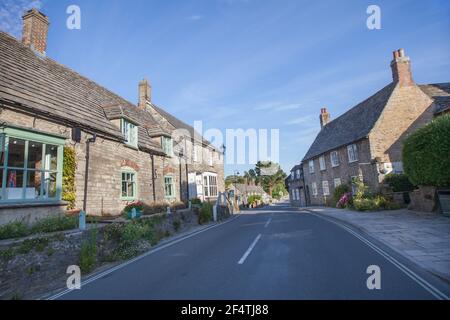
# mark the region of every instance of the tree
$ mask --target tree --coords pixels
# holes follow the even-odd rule
[[[418,185],[441,187],[446,187],[450,186],[450,115],[443,115],[433,120],[433,121],[409,136],[405,141],[403,151],[403,161],[405,172],[413,184]]]
[[[279,165],[270,161],[263,162],[259,160],[255,167],[255,172],[264,189],[269,195],[273,196],[273,190],[276,185],[280,183],[284,183],[286,175]]]

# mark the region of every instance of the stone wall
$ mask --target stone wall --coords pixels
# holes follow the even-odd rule
[[[121,199],[121,171],[132,168],[137,174],[137,199],[147,202],[153,202],[151,162],[150,154],[125,145],[120,142],[98,137],[96,142],[90,146],[90,156],[87,210],[88,214],[99,215],[118,215],[128,202]],[[77,165],[76,174],[76,208],[82,209],[84,193],[85,159],[86,141],[89,136],[83,132],[81,143],[74,143],[71,139],[71,128],[66,126],[57,124],[41,119],[4,109],[1,114],[1,120],[24,127],[65,136],[67,140],[66,145],[75,148]],[[173,175],[176,194],[179,200],[179,171],[178,166],[174,166],[167,158],[155,155],[155,168],[158,174],[155,182],[156,200],[161,201],[165,200],[164,193],[164,173]],[[0,209],[0,213],[5,213],[4,209]]]
[[[371,163],[369,140],[368,139],[364,139],[356,142],[358,153],[358,161],[349,163],[347,152],[347,145],[331,151],[338,151],[340,163],[336,168],[331,166],[330,152],[325,153],[325,159],[326,169],[322,171],[320,170],[319,161],[319,157],[314,157],[314,173],[310,174],[308,160],[303,164],[303,168],[306,186],[308,186],[310,200],[312,205],[322,205],[327,204],[331,200],[334,189],[334,178],[340,178],[342,184],[351,184],[351,176],[357,176],[362,175],[364,183],[372,190],[376,190],[378,187],[378,182],[375,165]],[[328,181],[330,195],[326,196],[323,194],[322,181]],[[318,195],[314,197],[312,190],[312,184],[314,181],[317,185]]]

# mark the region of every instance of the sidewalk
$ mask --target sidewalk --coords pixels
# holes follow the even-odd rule
[[[416,263],[425,269],[437,275],[450,281],[450,218],[445,217],[438,215],[426,214],[403,209],[390,211],[368,212],[360,212],[349,210],[324,207],[308,207],[307,209],[323,215],[332,217],[351,224],[361,229],[370,235],[379,240]]]

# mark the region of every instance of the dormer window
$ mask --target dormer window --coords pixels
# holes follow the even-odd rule
[[[167,137],[163,136],[161,138],[161,144],[162,148],[166,155],[171,156],[173,156],[173,142],[172,138]]]
[[[135,147],[139,146],[138,145],[138,127],[134,124],[124,119],[121,119],[121,131],[124,136],[126,140],[126,144]]]

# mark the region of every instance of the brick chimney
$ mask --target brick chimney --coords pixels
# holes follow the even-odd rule
[[[392,74],[394,83],[398,83],[399,87],[415,85],[414,83],[410,66],[410,58],[407,56],[405,56],[404,49],[400,49],[393,52],[393,59],[391,63]]]
[[[138,106],[143,109],[145,109],[147,104],[147,102],[151,102],[151,87],[147,79],[143,79],[143,80],[139,82],[139,99]]]
[[[36,9],[31,9],[26,12],[22,17],[23,22],[23,26],[22,43],[42,55],[45,55],[46,50],[47,46],[47,37],[48,33],[49,21],[48,17]]]
[[[328,112],[326,107],[322,108],[321,107],[321,112],[319,117],[320,121],[321,128],[322,128],[327,124],[329,123],[330,119],[330,114]]]

